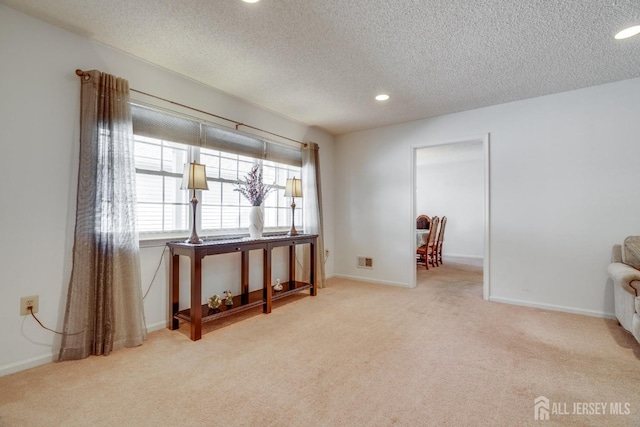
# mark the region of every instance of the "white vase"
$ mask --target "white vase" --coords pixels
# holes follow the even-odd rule
[[[254,239],[258,239],[262,237],[264,225],[264,211],[262,206],[251,206],[249,213],[249,230],[250,238]]]

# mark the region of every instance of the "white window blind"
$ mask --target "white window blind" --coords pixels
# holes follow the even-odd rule
[[[228,129],[221,126],[215,126],[203,121],[174,115],[133,104],[132,111],[134,134],[160,139],[247,156],[258,159],[264,159],[299,167],[302,165],[301,149],[289,147],[266,140],[235,130]]]

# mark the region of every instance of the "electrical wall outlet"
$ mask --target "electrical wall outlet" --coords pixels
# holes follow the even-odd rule
[[[22,297],[20,301],[20,315],[28,315],[32,313],[27,307],[32,307],[32,312],[37,313],[39,306],[39,299],[38,295],[33,295],[35,296],[30,296]]]

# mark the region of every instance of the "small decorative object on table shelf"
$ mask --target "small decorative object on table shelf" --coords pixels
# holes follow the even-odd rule
[[[276,279],[276,281],[274,285],[273,284],[273,289],[278,292],[283,290],[283,287],[280,281],[280,279]]]
[[[208,307],[214,310],[218,308],[222,303],[222,301],[219,295],[215,294],[215,295],[209,298],[208,301]]]
[[[232,294],[230,290],[228,290],[226,291],[225,292],[226,297],[225,301],[225,305],[229,307],[232,306],[233,306]]]
[[[246,176],[244,181],[240,181],[235,184],[236,188],[234,190],[240,192],[252,205],[250,212],[249,219],[250,223],[249,228],[249,234],[252,239],[258,239],[262,237],[264,225],[264,211],[262,205],[265,198],[273,188],[273,185],[265,185],[263,182],[263,175],[262,168],[257,164],[252,167],[250,171]]]

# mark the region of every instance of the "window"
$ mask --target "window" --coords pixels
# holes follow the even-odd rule
[[[189,203],[188,192],[180,189],[182,177],[182,169],[184,164],[189,162],[190,151],[188,146],[135,135],[135,141],[136,189],[138,228],[141,233],[160,232],[175,232],[189,229]]]
[[[184,164],[194,161],[205,165],[209,190],[197,192],[199,212],[196,221],[201,235],[245,233],[248,223],[250,203],[234,189],[237,181],[242,180],[254,164],[262,164],[264,183],[273,184],[273,189],[264,202],[265,230],[288,229],[291,224],[291,201],[283,196],[287,178],[301,177],[301,156],[299,150],[275,145],[246,135],[229,131],[134,105],[132,109],[134,126],[138,227],[142,235],[172,234],[188,232],[191,227],[190,191],[180,189]],[[295,216],[296,227],[302,227],[301,204],[297,204]],[[192,142],[200,143],[203,139],[207,141],[201,147]]]
[[[265,223],[266,228],[286,227],[291,225],[291,211],[290,204],[283,195],[287,178],[300,177],[302,168],[270,161],[257,159],[216,150],[200,149],[200,155],[199,162],[206,165],[209,191],[202,191],[202,231],[230,230],[248,228],[248,222],[250,203],[234,189],[234,184],[239,180],[243,180],[246,175],[254,164],[261,163],[263,170],[263,179],[266,184],[273,184],[273,189],[264,201]],[[296,225],[302,225],[298,222],[302,217],[299,207],[296,205]]]

